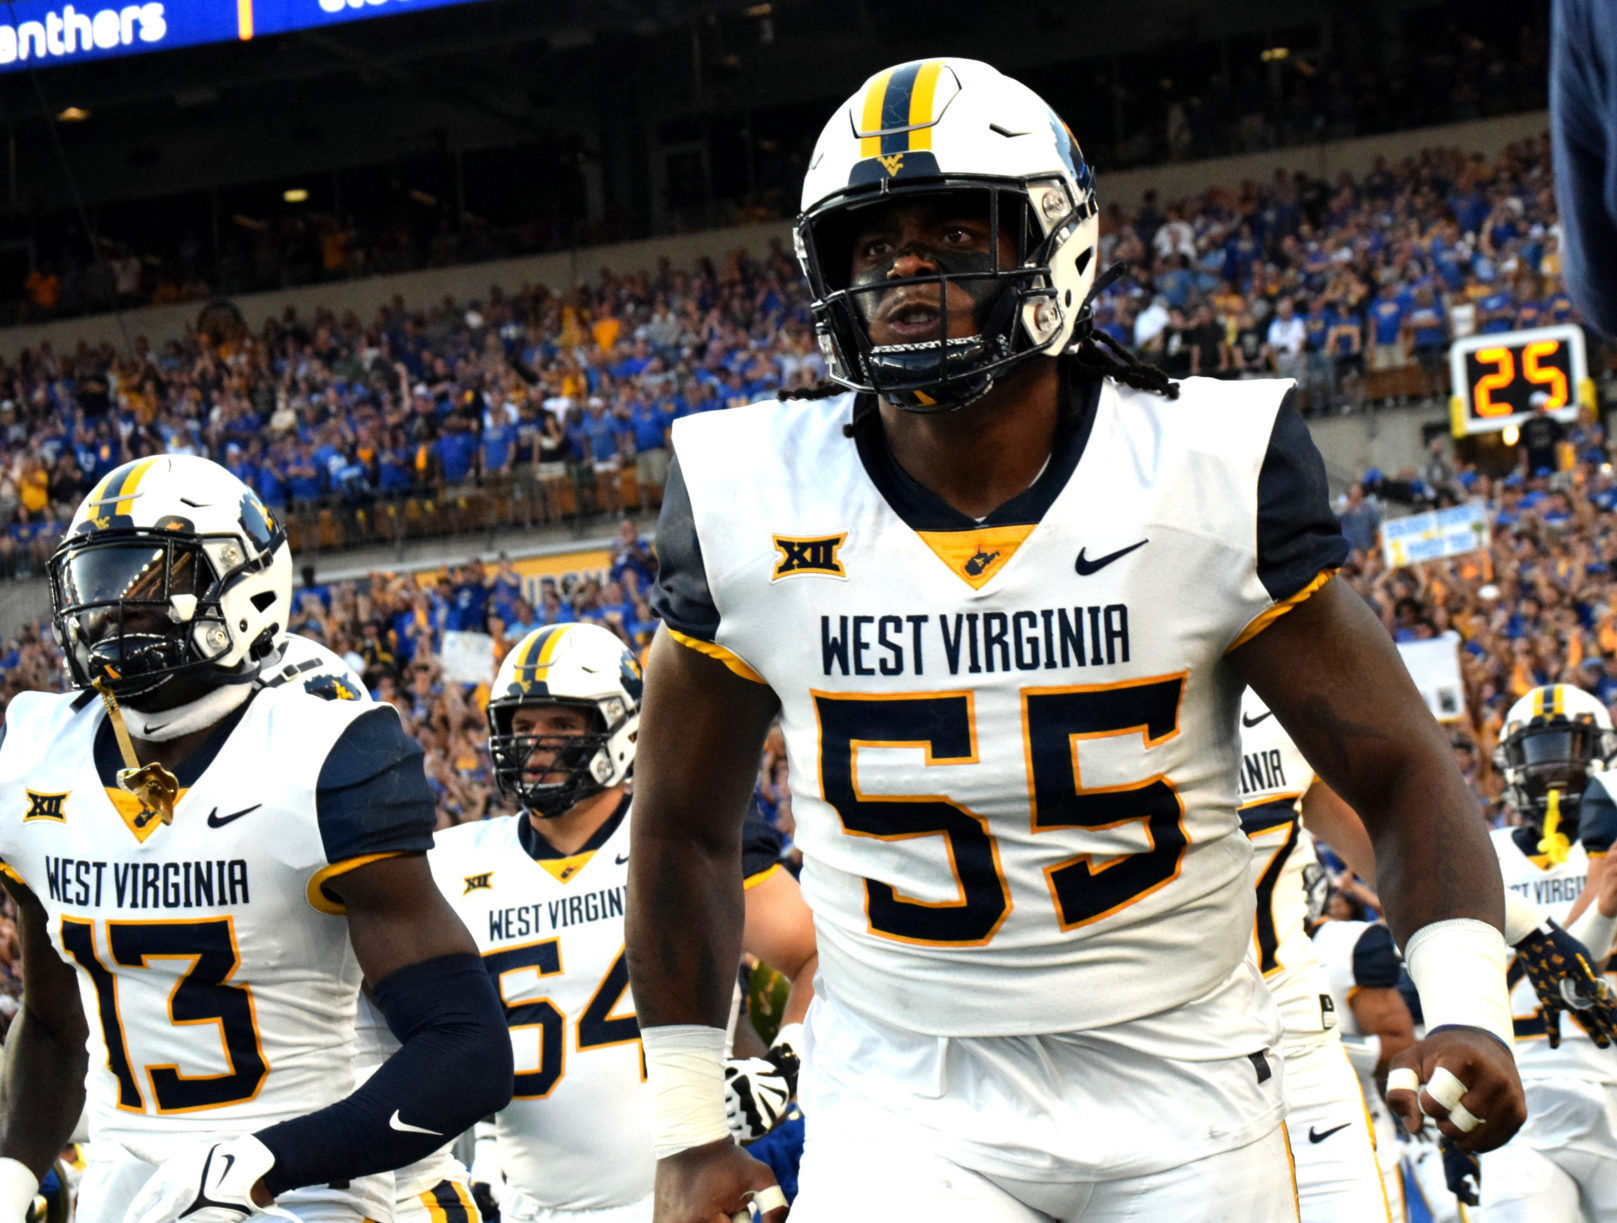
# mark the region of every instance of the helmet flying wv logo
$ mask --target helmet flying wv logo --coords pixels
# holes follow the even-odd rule
[[[896,176],[902,168],[904,159],[904,152],[898,152],[890,154],[879,155],[879,160],[882,166],[889,176]]]

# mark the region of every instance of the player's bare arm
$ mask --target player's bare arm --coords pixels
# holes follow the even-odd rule
[[[795,879],[783,870],[777,870],[746,890],[742,945],[744,950],[786,977],[791,987],[781,1021],[783,1027],[802,1022],[813,996],[813,980],[818,961],[811,914]]]
[[[1360,987],[1351,996],[1350,1003],[1356,1023],[1365,1037],[1375,1037],[1381,1044],[1374,1072],[1378,1087],[1385,1093],[1385,1079],[1393,1059],[1415,1043],[1413,1023],[1407,1006],[1397,989],[1381,987]]]
[[[1378,863],[1377,882],[1394,936],[1412,954],[1411,935],[1442,922],[1468,918],[1502,932],[1504,920],[1503,885],[1495,856],[1444,735],[1409,678],[1389,637],[1365,604],[1342,582],[1335,579],[1231,654],[1236,669],[1275,713],[1314,768],[1364,820]],[[1509,1046],[1510,1029],[1501,962],[1498,982],[1478,980],[1478,997],[1501,995],[1493,1035],[1457,1016],[1450,1027],[1439,1017],[1430,1035],[1398,1058],[1388,1103],[1407,1125],[1418,1129],[1417,1092],[1400,1089],[1400,1068],[1412,1071],[1444,1098],[1420,1091],[1420,1103],[1430,1111],[1484,1121],[1465,1130],[1444,1119],[1439,1127],[1468,1150],[1489,1150],[1506,1142],[1525,1120],[1525,1103]]]
[[[723,664],[677,642],[660,629],[648,658],[642,729],[637,749],[637,781],[626,921],[629,974],[649,1059],[659,1028],[724,1030],[735,968],[741,954],[744,906],[741,872],[741,829],[766,734],[778,706],[772,690],[731,673]],[[658,1223],[722,1223],[746,1206],[746,1194],[774,1185],[769,1170],[732,1144],[724,1118],[720,1074],[712,1073],[708,1088],[713,1097],[704,1140],[669,1152],[660,1115],[655,1217]],[[653,1095],[663,1098],[654,1074]]]
[[[48,939],[46,914],[30,890],[8,877],[3,881],[18,910],[17,927],[21,949],[24,1002],[13,1022],[6,1042],[4,1075],[0,1080],[0,1210],[18,1218],[31,1201],[38,1183],[66,1144],[83,1108],[87,1067],[87,1027],[74,970],[58,956]]]

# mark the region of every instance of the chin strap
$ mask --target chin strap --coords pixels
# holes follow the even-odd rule
[[[1540,853],[1547,854],[1552,864],[1561,865],[1567,860],[1571,846],[1570,840],[1560,829],[1561,818],[1559,789],[1550,789],[1547,796],[1543,833],[1537,847]]]

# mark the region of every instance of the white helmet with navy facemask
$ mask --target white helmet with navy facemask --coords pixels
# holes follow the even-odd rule
[[[498,670],[488,704],[489,746],[500,795],[542,818],[560,816],[585,799],[627,780],[633,765],[640,710],[642,671],[633,653],[609,630],[586,622],[541,627],[526,635],[509,651]],[[512,722],[518,708],[556,705],[580,709],[590,720],[590,729],[576,735],[516,733]],[[535,751],[553,752],[554,756],[538,779],[524,776]]]
[[[1578,840],[1581,799],[1590,777],[1607,769],[1617,751],[1617,735],[1606,707],[1597,697],[1570,685],[1550,685],[1532,689],[1509,709],[1495,753],[1495,764],[1506,779],[1505,799],[1525,824],[1550,842]],[[1543,852],[1554,852],[1548,845]]]
[[[939,58],[900,65],[873,76],[833,117],[819,139],[807,174],[796,232],[797,252],[814,294],[813,314],[833,380],[917,412],[956,410],[980,398],[1013,367],[1037,354],[1058,354],[1076,339],[1087,322],[1099,229],[1091,173],[1065,124],[1035,93],[983,62]],[[901,280],[891,277],[895,258],[853,280],[852,247],[863,208],[901,200],[940,199],[983,218],[990,234],[1011,236],[1015,257],[1003,261],[997,240],[987,252],[926,251],[935,273]],[[875,346],[869,336],[869,321],[888,292],[911,285],[935,286],[944,312],[936,340]],[[964,290],[974,303],[973,335],[949,338],[947,300],[950,283]]]
[[[284,640],[291,611],[292,565],[285,529],[248,486],[218,464],[192,455],[160,455],[124,464],[105,477],[82,502],[48,565],[55,635],[64,650],[72,682],[83,689],[100,681],[131,709],[174,709],[210,690],[247,683],[256,678],[262,661],[276,653]]]

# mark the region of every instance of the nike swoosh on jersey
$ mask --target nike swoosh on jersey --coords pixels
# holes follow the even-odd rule
[[[219,816],[217,805],[213,808],[206,820],[209,827],[217,828],[222,827],[260,808],[262,804],[260,803],[224,816]]]
[[[1343,1123],[1323,1132],[1318,1132],[1311,1126],[1309,1132],[1309,1140],[1311,1144],[1316,1144],[1321,1142],[1338,1132],[1347,1128],[1352,1123]]]
[[[1244,713],[1241,718],[1243,727],[1249,728],[1254,727],[1273,715],[1272,711],[1268,711],[1250,720]]]
[[[615,864],[621,865],[627,863],[629,859],[629,855],[627,853],[615,857]]]
[[[1089,576],[1099,571],[1108,565],[1149,542],[1147,538],[1092,561],[1086,559],[1086,548],[1081,548],[1074,562],[1074,570],[1080,576]]]
[[[402,1132],[410,1132],[438,1136],[443,1136],[441,1132],[403,1122],[400,1116],[400,1110],[395,1109],[389,1120],[390,1128]]]

